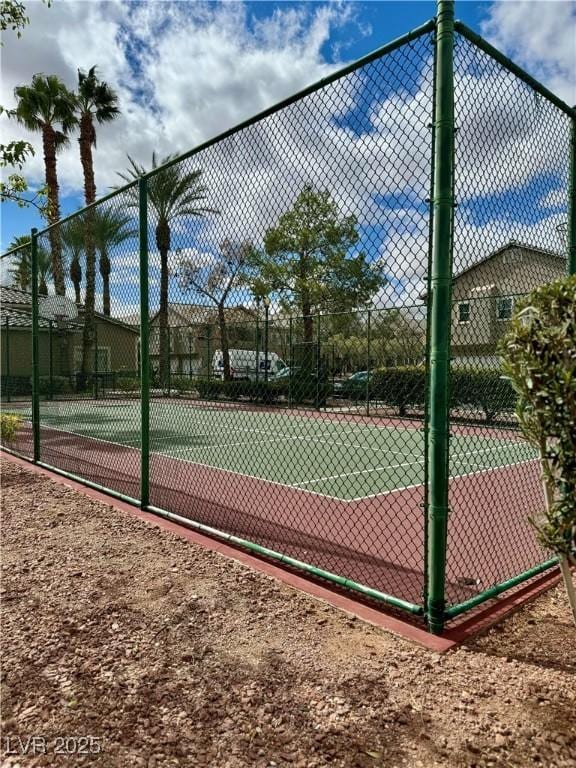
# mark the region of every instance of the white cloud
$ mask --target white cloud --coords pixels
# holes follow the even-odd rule
[[[1,51],[3,69],[0,102],[8,107],[14,106],[13,87],[29,81],[35,72],[58,74],[71,89],[76,85],[77,68],[87,69],[97,63],[102,77],[119,92],[123,115],[114,123],[98,127],[98,148],[95,153],[96,179],[100,195],[119,181],[115,171],[126,167],[126,152],[148,166],[153,148],[161,156],[185,151],[298,90],[330,72],[335,65],[327,63],[320,52],[333,27],[347,22],[352,17],[352,8],[344,3],[317,7],[304,5],[297,9],[277,9],[268,20],[252,24],[243,3],[172,3],[164,2],[135,4],[118,0],[99,3],[62,0],[48,9],[40,3],[29,4],[31,23],[19,41],[8,35]],[[82,190],[82,175],[74,139],[70,149],[59,156],[59,177],[63,194]],[[44,179],[40,137],[3,123],[7,135],[13,133],[30,139],[37,152],[27,169],[29,177],[36,183]]]
[[[483,34],[497,47],[501,49],[543,82],[570,105],[576,104],[576,5],[571,1],[498,0],[490,5],[487,17],[481,25]]]

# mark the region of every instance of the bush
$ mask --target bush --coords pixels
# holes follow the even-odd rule
[[[405,366],[395,368],[379,369],[372,374],[370,382],[370,397],[398,409],[399,416],[405,416],[409,406],[415,408],[423,408],[425,404],[426,392],[426,373],[424,368],[420,366]]]
[[[140,383],[139,379],[135,378],[127,377],[122,377],[117,380],[116,387],[121,391],[127,394],[133,392],[140,391]]]
[[[510,413],[514,411],[517,397],[509,380],[505,378],[500,370],[469,368],[455,369],[451,373],[451,407],[468,407],[482,410],[486,421],[490,422],[499,414],[505,412]]]
[[[3,396],[6,395],[31,395],[32,390],[31,379],[29,376],[11,375],[10,376],[2,375],[0,379],[0,384]]]
[[[202,399],[218,399],[223,390],[222,386],[224,382],[218,379],[199,379],[196,384],[196,388],[198,392],[198,396]]]
[[[42,395],[57,395],[71,392],[72,389],[69,378],[64,376],[53,376],[52,378],[48,377],[39,377],[39,393]]]
[[[189,377],[176,377],[171,380],[171,389],[177,390],[181,392],[187,392],[196,390],[198,384],[197,380]]]
[[[517,415],[524,436],[540,453],[546,503],[546,510],[541,520],[532,520],[537,529],[541,543],[559,555],[576,560],[576,351],[574,343],[576,336],[576,274],[536,290],[518,304],[508,332],[501,342],[501,351],[505,359],[505,370],[518,394]],[[568,580],[569,568],[563,569],[564,577]],[[576,605],[572,604],[574,618],[576,622]]]
[[[456,408],[482,411],[487,422],[492,421],[499,413],[512,413],[515,407],[516,395],[510,383],[498,369],[483,369],[471,367],[463,368],[453,367],[450,374],[450,407]],[[372,374],[370,382],[370,398],[397,409],[398,415],[403,416],[411,409],[421,410],[425,407],[426,397],[426,372],[424,366],[405,366],[395,368],[379,369]]]
[[[15,414],[3,413],[0,416],[0,438],[3,443],[10,444],[15,438],[21,423],[21,417]]]

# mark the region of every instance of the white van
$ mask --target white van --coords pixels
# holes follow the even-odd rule
[[[253,350],[230,349],[229,352],[231,375],[232,379],[241,379],[254,381],[257,377],[257,353]],[[285,363],[275,352],[269,352],[267,360],[268,366],[268,375],[270,378],[286,367]],[[216,350],[213,357],[212,364],[212,368],[214,376],[222,379],[224,375],[224,370],[223,355],[221,350]],[[264,352],[260,351],[258,355],[259,378],[263,379],[265,374],[266,364],[266,358]]]

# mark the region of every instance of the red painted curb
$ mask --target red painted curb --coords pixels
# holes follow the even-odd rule
[[[134,516],[150,524],[173,533],[193,543],[237,561],[252,569],[277,579],[288,586],[314,597],[386,631],[391,632],[436,652],[445,652],[452,649],[498,622],[558,582],[561,576],[556,568],[523,588],[492,601],[478,609],[454,626],[447,628],[443,636],[436,636],[410,622],[364,604],[347,595],[333,590],[296,573],[217,539],[207,536],[143,510],[114,497],[65,477],[57,473],[0,450],[0,458],[10,461],[31,471],[44,475],[93,499]]]

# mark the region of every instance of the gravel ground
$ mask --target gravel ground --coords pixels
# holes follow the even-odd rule
[[[361,622],[235,562],[201,548],[6,460],[3,466],[3,576],[2,767],[99,765],[107,768],[203,766],[218,768],[314,768],[322,766],[377,767],[531,766],[567,768],[576,766],[576,635],[562,588],[554,589],[483,636],[446,655],[430,652]]]

